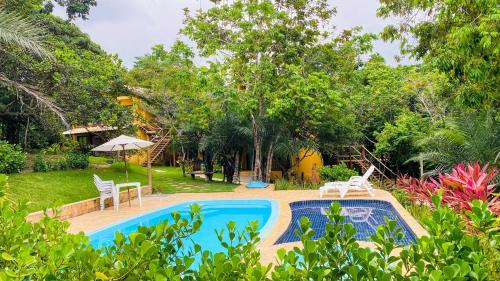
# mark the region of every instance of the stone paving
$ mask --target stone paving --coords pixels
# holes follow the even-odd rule
[[[70,224],[69,231],[74,233],[82,231],[89,232],[116,222],[164,207],[188,201],[199,200],[261,198],[277,200],[279,207],[279,213],[277,221],[268,234],[262,240],[258,246],[262,256],[261,261],[264,263],[275,262],[275,257],[276,251],[280,248],[291,249],[296,246],[301,244],[298,242],[274,245],[274,243],[289,225],[291,217],[290,202],[305,200],[320,199],[318,190],[302,190],[274,191],[272,185],[265,189],[249,189],[241,185],[232,192],[204,193],[181,193],[165,195],[150,195],[143,198],[143,207],[139,208],[137,200],[133,200],[131,208],[126,204],[122,204],[117,212],[110,207],[102,211],[98,211],[71,218],[67,220]],[[406,222],[412,229],[417,236],[427,235],[427,233],[423,228],[401,205],[389,192],[381,190],[375,190],[375,196],[371,197],[362,192],[349,192],[345,199],[370,199],[385,200],[392,204],[397,211]],[[335,192],[324,197],[323,199],[340,199]],[[368,242],[358,241],[361,246],[373,247],[373,243]]]

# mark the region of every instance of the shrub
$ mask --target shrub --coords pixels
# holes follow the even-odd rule
[[[357,171],[349,168],[345,163],[341,163],[337,165],[327,166],[320,168],[320,176],[322,180],[327,181],[345,181],[349,180],[350,177],[358,175]]]
[[[26,164],[26,153],[24,153],[18,145],[12,145],[5,141],[0,141],[0,173],[7,173],[5,174],[13,173],[19,173],[25,168]]]
[[[79,153],[68,153],[66,156],[66,164],[69,169],[84,169],[88,167],[89,165],[89,158],[87,154]]]
[[[443,190],[443,200],[445,203],[459,211],[470,210],[470,203],[474,200],[480,200],[488,203],[489,209],[497,214],[500,214],[500,201],[498,201],[498,197],[493,194],[495,190],[495,184],[490,184],[497,174],[497,169],[494,168],[487,172],[488,164],[482,167],[477,162],[473,165],[469,164],[466,167],[463,163],[455,165],[450,174],[439,174],[438,179],[429,178],[421,181],[410,177],[404,176],[398,179],[398,185],[409,193],[412,199],[422,202],[430,203],[432,196],[436,194],[439,190]]]
[[[64,158],[54,159],[47,160],[45,149],[36,154],[33,168],[35,172],[43,172],[60,170],[73,169],[84,169],[88,167],[89,163],[89,158],[87,154],[77,153],[69,153],[64,156]]]
[[[65,158],[60,158],[62,159],[54,159],[47,161],[48,170],[50,171],[65,170],[69,168],[67,161]]]
[[[49,166],[46,160],[45,159],[45,151],[41,150],[36,154],[35,159],[33,164],[33,168],[34,172],[45,172],[49,171]]]

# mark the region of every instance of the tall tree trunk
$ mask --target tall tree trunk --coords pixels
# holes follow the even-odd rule
[[[232,183],[234,174],[234,157],[230,156],[228,157],[224,157],[223,164],[224,176],[226,180],[226,182],[231,183]]]
[[[181,145],[182,157],[181,163],[180,163],[181,165],[183,177],[186,177],[186,155],[183,145]]]
[[[255,180],[260,181],[262,181],[263,177],[262,164],[262,137],[261,132],[258,126],[256,118],[252,115],[252,121],[253,143],[255,155],[253,156],[255,157],[254,162],[254,166],[253,168],[254,172]]]
[[[266,167],[265,180],[266,182],[270,182],[271,178],[272,166],[273,157],[274,153],[274,146],[277,140],[277,138],[273,140],[272,140],[270,144],[268,149],[266,161]]]
[[[28,134],[30,123],[30,117],[28,114],[27,120],[24,136],[24,149],[27,150]]]
[[[235,154],[234,161],[235,161],[234,166],[234,171],[233,176],[231,181],[228,180],[228,182],[234,182],[237,178],[238,182],[236,183],[239,183],[239,152],[238,150]]]

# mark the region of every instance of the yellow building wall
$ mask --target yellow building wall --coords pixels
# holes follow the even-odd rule
[[[323,160],[320,153],[315,150],[311,150],[301,149],[296,157],[292,158],[292,166],[296,176],[296,180],[302,180],[302,174],[304,181],[318,183],[320,182],[319,171],[320,168],[323,167]],[[297,161],[301,159],[303,159],[298,163],[297,165]]]
[[[133,111],[136,117],[140,117],[135,119],[134,121],[136,125],[140,122],[146,121],[150,121],[154,119],[154,115],[147,111],[143,109],[140,105],[140,98],[127,96],[120,96],[116,98],[121,106],[132,106]],[[139,164],[143,163],[147,161],[147,152],[142,150],[128,156],[128,160],[132,163]],[[142,130],[138,128],[135,133],[136,137],[140,139],[146,140],[150,140],[148,135]]]

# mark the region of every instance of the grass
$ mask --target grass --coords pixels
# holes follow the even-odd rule
[[[89,156],[89,162],[93,164],[108,164],[108,161],[113,161],[113,158],[105,157],[103,157]]]
[[[275,186],[275,190],[314,190],[318,189],[320,185],[315,183],[296,183],[283,179],[276,179],[274,183]]]
[[[424,219],[428,218],[432,216],[432,211],[430,207],[426,205],[422,204],[417,204],[411,200],[406,192],[398,188],[396,188],[391,191],[392,194],[411,215],[421,224],[423,224]]]
[[[41,210],[47,207],[51,207],[61,204],[66,204],[90,198],[99,196],[96,188],[93,183],[92,175],[97,174],[104,180],[113,180],[118,183],[125,182],[125,175],[124,164],[121,162],[115,162],[110,167],[104,168],[99,168],[92,166],[83,170],[74,170],[13,174],[9,175],[7,194],[11,199],[27,199],[31,202],[30,207],[31,211]],[[176,167],[159,167],[153,166],[153,185],[157,191],[162,193],[201,192],[213,192],[232,191],[237,185],[220,182],[205,182],[204,179],[199,178],[192,180],[190,176],[184,177],[182,175],[181,169]],[[143,184],[147,184],[147,168],[132,164],[129,167],[129,182],[138,181]],[[102,159],[91,159],[91,163],[103,164]]]

